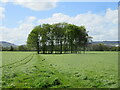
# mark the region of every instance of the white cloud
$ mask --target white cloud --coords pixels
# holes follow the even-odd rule
[[[13,3],[21,6],[27,8],[37,11],[48,10],[56,7],[56,2],[59,0],[1,0],[1,2],[5,3],[12,2]]]
[[[5,8],[1,7],[0,7],[0,27],[2,24],[2,22],[5,17],[4,11],[5,13]],[[2,32],[0,28],[0,41],[2,38]]]
[[[9,0],[0,0],[0,2],[1,2],[5,3],[11,1]]]
[[[114,24],[118,23],[118,18],[114,18],[117,17],[118,17],[118,10],[115,10],[107,9],[105,17],[106,18],[108,22],[112,22]]]
[[[4,11],[5,13],[5,8],[1,7],[0,8],[0,20],[4,18],[5,16]]]
[[[39,25],[40,24],[46,23],[53,24],[51,23],[66,22],[71,23],[77,25],[85,25],[88,31],[89,31],[89,35],[93,36],[93,40],[118,40],[118,10],[115,10],[107,9],[105,15],[101,16],[103,15],[95,14],[90,12],[82,14],[76,15],[75,17],[71,17],[68,15],[67,15],[60,13],[56,13],[52,15],[53,16],[45,19],[42,19],[38,20]]]
[[[54,23],[62,22],[66,22],[70,19],[72,19],[67,15],[65,15],[61,13],[56,13],[52,15],[52,17],[44,19],[42,19],[38,20],[39,25],[40,24],[47,23],[51,24]]]
[[[53,24],[54,23],[62,22],[66,22],[77,25],[85,25],[85,26],[89,32],[89,35],[93,37],[93,40],[118,40],[118,11],[116,10],[107,9],[105,15],[101,16],[103,15],[95,14],[90,12],[82,14],[77,15],[73,17],[71,17],[71,16],[60,13],[56,13],[51,16],[51,17],[44,19],[38,19],[35,17],[31,16],[27,17],[23,20],[19,21],[19,26],[14,28],[8,28],[4,26],[2,26],[1,25],[0,30],[2,30],[2,34],[0,32],[0,36],[2,35],[3,37],[3,39],[0,37],[0,40],[8,41],[16,44],[25,44],[27,40],[28,35],[34,27],[35,25],[36,27],[36,22],[38,22],[37,25],[45,23]]]
[[[21,25],[20,23],[19,27],[13,28],[8,28],[4,26],[2,26],[1,25],[0,30],[2,30],[2,33],[1,32],[0,34],[2,34],[2,39],[1,37],[0,40],[3,41],[7,41],[18,44],[25,44],[27,39],[28,35],[34,27],[36,25],[34,23],[36,19],[35,17],[29,16],[31,17],[27,17],[25,20],[21,21]]]

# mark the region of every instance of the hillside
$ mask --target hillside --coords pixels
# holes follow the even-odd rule
[[[6,47],[10,47],[11,46],[15,47],[18,46],[14,44],[9,42],[4,41],[0,41],[0,46]]]
[[[118,46],[118,45],[120,42],[120,41],[93,41],[93,44],[102,44],[112,46]]]
[[[102,44],[112,46],[117,46],[120,42],[120,41],[93,41],[92,44]],[[6,47],[10,47],[11,46],[15,47],[18,46],[14,44],[6,41],[0,41],[0,46]]]

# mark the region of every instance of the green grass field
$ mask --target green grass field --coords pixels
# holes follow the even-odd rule
[[[1,70],[2,68],[2,81],[3,79],[2,86],[4,88],[89,88],[93,87],[98,88],[116,88],[118,87],[117,82],[118,84],[118,53],[116,52],[88,52],[85,54],[41,54],[37,55],[36,52],[3,52],[2,55],[2,67],[0,67]]]

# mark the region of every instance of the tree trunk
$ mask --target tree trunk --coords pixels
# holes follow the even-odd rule
[[[62,54],[62,40],[60,40],[60,54]]]
[[[80,55],[81,53],[81,46],[80,48]]]
[[[39,54],[39,41],[37,41],[37,54]]]
[[[51,44],[51,55],[53,52],[53,46]]]
[[[86,49],[84,45],[84,47],[84,53],[85,55],[85,51]]]
[[[75,53],[77,53],[77,45],[75,45]]]
[[[43,54],[45,54],[45,48],[46,48],[44,43],[43,48]]]
[[[72,52],[72,43],[71,45],[71,54]]]
[[[51,42],[51,55],[53,52],[53,42]]]
[[[66,55],[66,47],[67,47],[65,43],[64,48],[64,52]]]
[[[66,38],[64,41],[64,53],[66,53],[67,44],[66,43]]]

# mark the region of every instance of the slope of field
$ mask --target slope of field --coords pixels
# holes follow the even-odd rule
[[[88,52],[85,54],[52,54],[54,55],[49,54],[43,55],[45,54],[40,54],[38,55],[34,53],[28,52],[3,52],[3,69],[2,80],[3,80],[2,84],[4,88],[30,88],[87,88],[94,87],[99,88],[97,87],[103,88],[101,87],[108,88],[106,87],[110,88],[117,87],[118,71],[118,53],[116,52]],[[21,59],[20,57],[21,55]]]

